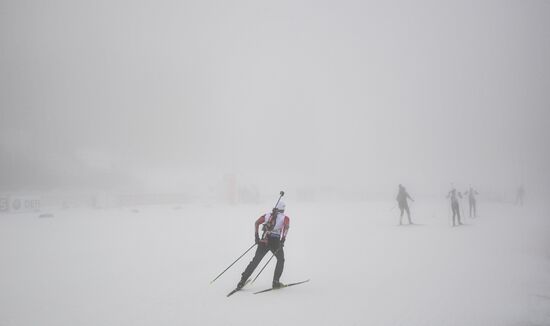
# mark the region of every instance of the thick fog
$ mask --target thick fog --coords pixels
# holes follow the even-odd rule
[[[397,2],[331,1],[39,1],[3,0],[0,4],[0,190],[4,192],[62,189],[122,190],[146,193],[213,192],[228,180],[274,194],[281,190],[335,189],[365,195],[392,192],[400,182],[422,194],[443,194],[454,184],[464,188],[471,184],[485,190],[512,194],[521,183],[531,196],[547,193],[550,183],[550,130],[550,1],[401,1]]]
[[[550,0],[472,1],[395,1],[47,0],[0,0],[0,326],[161,325],[309,325],[469,325],[550,325],[550,221],[547,210],[550,186]],[[274,215],[269,215],[281,190],[286,191]]]

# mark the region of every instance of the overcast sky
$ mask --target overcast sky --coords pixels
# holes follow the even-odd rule
[[[278,188],[327,185],[394,189],[399,181],[424,192],[455,185],[512,188],[523,182],[533,189],[548,189],[550,158],[550,1],[232,1],[73,1],[1,0],[0,9],[0,182],[3,191],[50,187],[107,187],[126,186],[169,191],[199,183],[214,184],[228,174],[236,174],[240,182]]]

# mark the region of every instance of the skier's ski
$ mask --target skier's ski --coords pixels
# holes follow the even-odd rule
[[[228,292],[227,297],[229,297],[235,293],[239,291],[250,282],[250,279],[246,281],[242,288],[238,289],[240,288],[236,288],[229,293]]]
[[[227,297],[229,297],[240,290],[241,289],[236,288],[235,289],[231,291],[231,292],[227,294]]]
[[[304,281],[292,283],[281,286],[283,287],[277,288],[269,288],[261,291],[255,292],[253,293],[256,294],[262,293],[274,290],[278,290],[283,288],[297,285],[305,283],[310,281],[309,279]]]

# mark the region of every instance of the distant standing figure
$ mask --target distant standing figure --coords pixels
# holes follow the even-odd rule
[[[525,193],[525,190],[523,185],[520,185],[517,190],[516,199],[516,203],[514,204],[518,205],[523,206]]]
[[[404,213],[406,210],[409,223],[409,224],[413,224],[411,220],[410,212],[407,199],[411,199],[414,203],[414,200],[408,193],[405,188],[400,183],[398,193],[396,197],[400,211],[400,220],[399,225],[402,225],[402,221]]]
[[[461,200],[462,196],[461,193],[456,191],[454,188],[448,193],[447,198],[450,198],[451,201],[452,217],[453,226],[456,226],[455,219],[458,221],[458,225],[462,225],[463,224],[460,219],[459,201],[459,197]]]
[[[469,216],[471,219],[472,215],[472,211],[473,213],[473,217],[477,217],[476,197],[475,196],[479,194],[477,191],[470,186],[469,190],[465,192],[465,195],[468,195],[469,205]]]

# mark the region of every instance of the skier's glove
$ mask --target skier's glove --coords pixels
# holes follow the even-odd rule
[[[255,233],[255,243],[258,244],[260,243],[260,238],[258,233]]]
[[[285,246],[284,245],[286,238],[284,237],[280,240],[279,249],[281,249]]]

